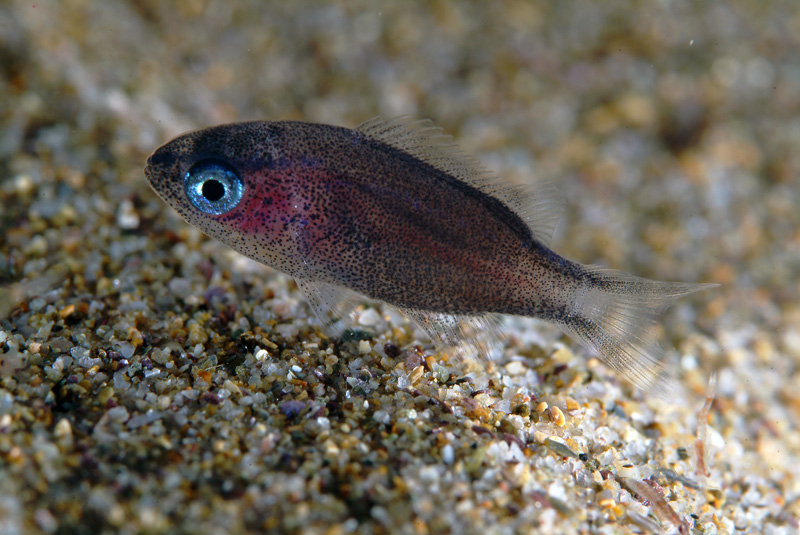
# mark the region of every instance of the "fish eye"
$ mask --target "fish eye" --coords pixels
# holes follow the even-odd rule
[[[216,160],[203,160],[195,164],[189,169],[184,178],[184,185],[186,193],[191,203],[202,212],[212,215],[218,215],[228,212],[237,206],[242,198],[244,190],[244,184],[234,169],[226,163]]]

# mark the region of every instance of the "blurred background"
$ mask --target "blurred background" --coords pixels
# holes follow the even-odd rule
[[[55,286],[82,296],[104,292],[104,286],[138,282],[157,233],[183,241],[186,226],[150,191],[142,174],[145,159],[156,147],[184,131],[232,121],[293,119],[354,126],[376,115],[430,118],[491,170],[519,184],[554,179],[567,195],[567,211],[557,229],[552,248],[572,260],[609,266],[653,279],[722,283],[722,287],[681,302],[664,322],[664,340],[680,379],[701,404],[710,372],[719,372],[719,424],[752,455],[754,473],[768,473],[790,506],[800,493],[795,467],[800,449],[800,186],[800,11],[794,1],[631,2],[419,1],[400,2],[67,0],[6,0],[0,4],[0,278],[4,290],[0,316],[7,338],[23,332],[13,311]],[[6,502],[26,507],[16,523],[47,531],[58,522],[34,506],[40,498],[14,503],[6,480]],[[0,456],[9,464],[8,449],[0,443]]]

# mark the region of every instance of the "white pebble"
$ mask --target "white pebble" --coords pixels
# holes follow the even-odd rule
[[[382,410],[378,410],[373,413],[373,419],[378,422],[383,424],[387,424],[390,420],[390,416],[386,411]]]
[[[176,296],[182,298],[188,297],[191,293],[191,283],[188,279],[179,277],[173,279],[168,283],[168,287],[170,291]]]
[[[381,316],[375,309],[371,308],[363,312],[359,317],[358,321],[360,325],[367,326],[373,326],[377,324],[381,320]]]
[[[129,418],[129,414],[127,410],[124,406],[118,406],[110,409],[106,413],[110,420],[122,422],[126,421]]]
[[[442,459],[445,464],[452,465],[454,462],[454,452],[453,448],[451,444],[445,444],[442,448],[441,452],[442,454]]]
[[[519,375],[525,372],[525,366],[523,362],[517,361],[513,361],[508,363],[505,367],[506,372],[510,375]]]
[[[136,212],[133,203],[127,199],[120,203],[117,213],[117,223],[120,228],[125,229],[135,229],[139,227],[139,223],[140,221],[139,216]]]
[[[223,384],[223,386],[226,390],[232,394],[238,395],[241,394],[241,389],[234,382],[229,379],[226,379]]]
[[[550,485],[548,489],[548,495],[562,502],[566,502],[567,498],[564,486],[562,482],[557,480]]]

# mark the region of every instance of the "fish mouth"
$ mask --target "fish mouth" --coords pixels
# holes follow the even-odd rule
[[[155,188],[158,177],[164,173],[161,170],[167,169],[174,164],[177,159],[173,153],[163,147],[161,147],[148,157],[144,169],[144,174],[149,184]]]
[[[152,188],[154,181],[153,173],[154,175],[153,167],[150,162],[150,158],[149,157],[143,170],[146,179]]]

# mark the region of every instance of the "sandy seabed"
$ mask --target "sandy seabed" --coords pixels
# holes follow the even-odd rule
[[[371,2],[45,1],[0,4],[0,533],[290,533],[795,534],[800,517],[800,209],[800,17],[792,2],[485,2]],[[248,119],[296,119],[353,126],[378,114],[431,118],[492,170],[518,184],[553,179],[567,195],[567,211],[555,234],[554,250],[578,262],[603,264],[654,279],[717,282],[723,286],[680,302],[665,316],[659,337],[683,392],[666,400],[631,387],[552,326],[521,318],[507,318],[505,354],[485,370],[452,365],[391,308],[362,306],[354,332],[340,340],[323,335],[291,279],[242,258],[187,226],[148,187],[141,172],[148,153],[178,133],[209,125]],[[715,403],[703,412],[711,373],[718,377]],[[706,451],[699,464],[698,436]]]

